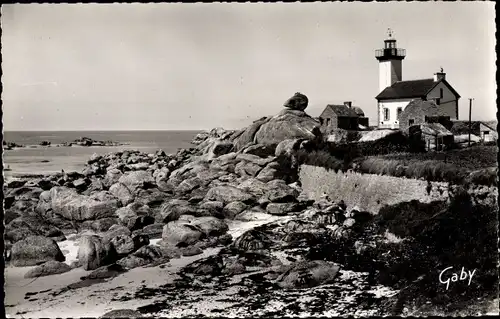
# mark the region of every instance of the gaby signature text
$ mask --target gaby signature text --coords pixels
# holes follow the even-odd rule
[[[464,266],[459,273],[458,272],[454,272],[452,271],[453,267],[448,267],[441,271],[441,272],[439,276],[439,280],[441,284],[446,284],[446,289],[448,290],[451,281],[452,282],[463,281],[468,280],[468,285],[470,286],[473,277],[476,271],[476,269],[475,268],[472,272],[470,271],[465,271]]]

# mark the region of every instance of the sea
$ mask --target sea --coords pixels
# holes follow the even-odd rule
[[[19,144],[26,147],[3,151],[4,174],[5,181],[28,175],[41,175],[65,171],[81,171],[89,158],[94,154],[104,154],[126,150],[138,150],[142,152],[151,153],[161,150],[168,154],[176,153],[179,149],[194,147],[191,141],[200,131],[58,131],[45,131],[41,132],[31,131],[4,131],[4,141]],[[106,147],[98,146],[87,147],[79,146],[54,146],[66,142],[70,142],[83,137],[87,137],[94,140],[119,142],[127,145]],[[50,141],[52,146],[39,146],[42,141]]]

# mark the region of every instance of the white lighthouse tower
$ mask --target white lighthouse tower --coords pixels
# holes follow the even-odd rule
[[[388,38],[384,42],[384,48],[375,51],[375,56],[379,63],[379,92],[381,92],[386,88],[398,81],[402,81],[402,61],[405,57],[406,53],[404,49],[398,48],[397,49],[396,40],[393,36],[393,33],[391,29],[388,29]]]

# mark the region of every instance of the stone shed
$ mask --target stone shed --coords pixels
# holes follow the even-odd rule
[[[400,129],[403,131],[408,131],[409,128],[414,125],[419,125],[425,123],[437,123],[441,124],[446,128],[451,128],[452,124],[449,116],[445,110],[443,110],[441,106],[432,101],[412,100],[406,107],[402,112],[399,117]]]
[[[423,123],[411,126],[408,130],[411,139],[419,139],[425,142],[426,150],[433,150],[440,151],[444,150],[451,145],[454,141],[454,135],[447,129],[441,124],[437,123]]]

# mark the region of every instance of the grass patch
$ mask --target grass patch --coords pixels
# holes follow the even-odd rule
[[[436,160],[425,160],[421,161],[417,159],[400,159],[388,157],[366,157],[368,158],[356,159],[356,170],[362,173],[385,175],[399,177],[404,177],[416,179],[423,179],[428,181],[443,182],[448,182],[452,184],[474,184],[490,186],[497,186],[497,167],[492,167],[471,172],[467,171],[467,169],[457,165]]]
[[[419,161],[433,161],[451,164],[469,171],[497,166],[497,160],[498,148],[494,145],[481,145],[468,148],[451,150],[446,152],[424,152],[420,153],[414,152],[412,153],[408,152],[388,154],[379,157],[386,159],[404,161],[402,162]]]

